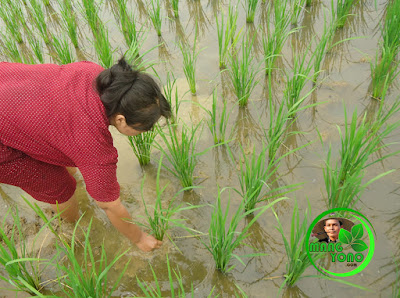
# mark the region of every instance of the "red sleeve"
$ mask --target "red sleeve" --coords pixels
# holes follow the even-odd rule
[[[117,200],[119,198],[120,188],[116,178],[116,171],[117,167],[116,164],[108,164],[104,165],[88,165],[79,167],[79,169],[83,175],[86,186],[87,191],[93,199],[97,201],[104,202],[109,202]]]

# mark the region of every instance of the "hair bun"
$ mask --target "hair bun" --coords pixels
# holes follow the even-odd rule
[[[107,88],[111,85],[114,79],[114,77],[113,73],[111,69],[107,69],[100,73],[96,79],[96,87],[100,95],[102,95]]]

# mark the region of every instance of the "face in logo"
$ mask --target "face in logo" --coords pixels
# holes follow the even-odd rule
[[[325,220],[324,229],[328,236],[330,240],[330,241],[335,242],[337,241],[341,227],[341,222],[338,220],[340,219],[327,219],[326,222]]]

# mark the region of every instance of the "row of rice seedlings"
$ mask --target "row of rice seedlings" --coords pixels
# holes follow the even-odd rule
[[[179,18],[179,0],[172,0],[172,7],[174,15],[175,18]]]
[[[252,154],[248,157],[244,149],[241,147],[242,154],[240,164],[240,171],[237,173],[240,185],[240,190],[233,189],[240,194],[244,202],[244,211],[250,211],[255,209],[258,203],[282,196],[297,189],[300,184],[291,185],[280,187],[279,186],[273,187],[276,185],[279,178],[276,174],[281,159],[267,161],[268,146],[263,143],[261,151],[257,153],[254,147]]]
[[[397,53],[400,49],[400,0],[393,0],[388,2],[386,9],[386,15],[384,25],[382,29],[383,48],[387,51]]]
[[[270,75],[274,67],[275,62],[277,58],[280,54],[282,50],[283,46],[289,35],[297,31],[297,29],[288,30],[290,23],[290,15],[286,13],[287,1],[281,1],[274,3],[274,29],[268,21],[267,23],[267,31],[263,38],[263,45],[265,61],[266,74]],[[269,16],[271,13],[271,4],[269,4],[267,9]]]
[[[337,0],[336,3],[336,10],[334,6],[333,0],[331,0],[331,5],[333,20],[335,20],[335,27],[338,28],[343,28],[348,16],[350,15],[351,8],[358,3],[359,0]]]
[[[383,47],[382,46],[380,54],[378,50],[376,54],[375,60],[370,62],[371,74],[372,79],[371,83],[372,93],[372,97],[378,99],[382,99],[386,94],[389,88],[395,80],[400,74],[400,61],[396,60],[397,53]]]
[[[290,286],[294,285],[301,279],[307,277],[325,277],[322,275],[302,276],[305,270],[312,265],[311,261],[307,254],[307,250],[308,240],[306,236],[309,225],[309,221],[310,213],[308,209],[305,210],[303,220],[300,222],[300,215],[297,203],[295,200],[295,205],[293,210],[290,233],[289,237],[287,237],[280,220],[275,211],[274,212],[278,224],[277,229],[281,235],[283,240],[286,254],[288,259],[286,265],[286,274],[284,275],[285,279],[279,288],[282,289],[285,285]],[[311,256],[314,262],[324,257],[325,253],[313,253]]]
[[[68,33],[68,37],[69,36],[71,41],[75,48],[79,48],[78,39],[78,32],[76,18],[75,12],[72,5],[72,2],[68,0],[58,0],[58,1],[60,8],[60,12],[62,17],[63,23],[63,30]]]
[[[287,81],[287,85],[284,91],[284,97],[286,105],[288,110],[292,112],[291,117],[295,116],[294,110],[299,107],[304,101],[313,91],[315,87],[310,90],[304,97],[299,97],[302,91],[308,81],[314,82],[312,77],[310,77],[311,70],[313,69],[313,56],[306,64],[306,58],[310,48],[309,46],[302,56],[298,57],[293,51],[293,58],[294,64],[292,70],[292,74],[291,78],[288,72],[286,72]]]
[[[65,256],[67,261],[61,262],[57,262],[57,267],[59,276],[58,281],[62,290],[67,297],[111,297],[111,295],[116,289],[122,277],[129,265],[129,261],[127,262],[114,284],[110,285],[108,274],[117,261],[127,253],[129,249],[121,253],[117,253],[115,257],[109,262],[104,248],[104,244],[101,245],[101,249],[100,256],[95,258],[95,253],[90,243],[89,237],[92,223],[92,219],[82,232],[84,237],[84,241],[82,245],[83,253],[83,261],[81,262],[81,254],[77,252],[76,242],[78,242],[77,237],[77,231],[79,224],[83,217],[83,215],[75,225],[72,235],[71,244],[66,241],[62,241],[62,246],[58,241],[56,244],[58,253]]]
[[[129,15],[128,13],[127,4],[127,0],[117,0],[118,7],[118,11],[114,14],[116,19],[118,20],[120,31],[121,31],[128,46],[132,44],[132,42],[136,41],[140,38],[138,35],[138,31],[136,27],[136,24],[133,12]]]
[[[3,1],[2,4],[2,9],[0,9],[0,17],[3,21],[8,31],[15,40],[19,44],[23,43],[23,40],[21,32],[22,27],[21,24],[21,20],[23,20],[23,14],[20,6],[20,2],[8,1]]]
[[[249,23],[253,23],[258,3],[258,0],[247,0],[245,1],[246,9],[246,22]]]
[[[40,295],[40,291],[42,290],[41,279],[42,272],[47,266],[41,269],[38,264],[46,264],[45,260],[40,260],[38,256],[34,256],[27,246],[27,240],[22,228],[18,209],[13,210],[9,208],[3,220],[0,230],[0,234],[2,245],[0,245],[0,263],[5,271],[0,274],[0,279],[10,284],[17,291],[23,291],[33,295]],[[6,221],[10,213],[13,219],[13,222],[11,231],[7,232]]]
[[[242,41],[241,48],[232,55],[230,55],[229,72],[230,78],[232,82],[238,101],[240,107],[247,106],[248,101],[253,90],[258,83],[256,79],[257,75],[261,71],[261,67],[260,63],[254,62],[254,57],[252,54],[252,50],[254,41],[254,37],[247,37],[243,36]],[[238,56],[241,54],[240,59]]]
[[[190,90],[193,96],[194,95],[196,94],[196,64],[198,56],[200,52],[201,51],[196,51],[197,37],[198,33],[196,25],[194,40],[194,43],[191,50],[190,49],[188,45],[183,43],[184,42],[179,42],[179,46],[182,53],[183,59],[183,68],[185,76],[189,85]],[[196,23],[197,25],[197,20]]]
[[[201,121],[198,125],[190,127],[184,124],[178,128],[177,124],[173,125],[167,125],[168,133],[164,133],[160,128],[159,133],[166,147],[165,149],[161,143],[156,142],[156,146],[166,157],[173,169],[166,166],[165,167],[170,173],[180,180],[182,187],[189,187],[193,185],[194,175],[194,170],[198,161],[197,156],[203,153],[196,153],[195,149],[198,139],[197,132],[201,126]]]
[[[291,24],[293,25],[297,25],[298,21],[299,18],[305,4],[306,0],[291,0]]]
[[[236,26],[238,15],[238,11],[231,6],[229,6],[228,18],[225,25],[225,16],[222,12],[220,16],[220,20],[216,15],[216,22],[218,38],[219,54],[219,65],[220,69],[226,68],[228,55],[231,50],[234,49],[240,35],[240,31],[237,35],[236,32]]]
[[[53,57],[58,63],[63,64],[67,64],[71,63],[75,61],[74,55],[71,50],[68,40],[65,36],[58,38],[54,35],[53,36],[53,46],[55,50],[56,56],[54,54]]]
[[[216,264],[216,268],[222,272],[229,272],[237,265],[228,266],[233,256],[242,264],[245,265],[242,260],[243,257],[251,257],[263,255],[258,253],[241,256],[234,254],[234,250],[243,244],[245,239],[249,236],[248,231],[256,221],[266,210],[285,198],[280,198],[275,200],[267,205],[245,212],[244,211],[244,201],[242,200],[237,210],[229,222],[228,217],[231,199],[229,199],[224,213],[221,203],[221,195],[226,189],[224,187],[221,191],[218,186],[218,191],[215,204],[213,208],[208,236],[209,238],[207,243],[200,239],[205,247],[212,255]],[[247,224],[240,232],[239,230],[239,225],[246,217],[248,215],[256,211],[258,212]]]
[[[162,34],[161,30],[162,24],[163,19],[161,13],[161,9],[160,0],[150,0],[150,4],[148,8],[148,13],[151,20],[156,31],[158,36],[161,36]]]
[[[36,0],[29,0],[30,7],[34,23],[41,36],[46,44],[50,44],[50,39],[48,34],[48,30],[45,16],[44,9],[41,3]]]
[[[182,227],[182,228],[186,229],[186,227],[183,223],[185,220],[181,218],[173,218],[173,216],[183,211],[193,209],[201,206],[189,205],[184,206],[181,204],[174,206],[176,197],[184,191],[194,188],[190,187],[184,188],[177,192],[170,200],[166,208],[162,206],[163,194],[168,185],[168,184],[161,188],[160,181],[160,175],[162,164],[163,156],[162,154],[159,161],[156,179],[156,192],[155,205],[150,207],[153,209],[153,212],[149,211],[149,206],[145,203],[144,196],[144,187],[145,177],[142,181],[141,188],[142,202],[144,204],[147,224],[136,223],[147,228],[150,230],[152,235],[158,240],[162,241],[168,230],[170,230],[172,226]]]
[[[214,145],[223,144],[227,141],[226,135],[227,131],[227,126],[230,115],[233,110],[233,107],[228,113],[227,106],[227,102],[224,98],[223,103],[222,111],[218,111],[217,104],[218,106],[218,100],[217,91],[218,90],[214,89],[213,94],[213,99],[211,109],[212,110],[204,109],[209,116],[210,117],[207,121],[207,125],[213,137]]]
[[[152,130],[144,132],[136,136],[128,136],[129,143],[134,153],[138,160],[140,165],[143,166],[149,164],[151,159],[151,151],[154,140],[157,135],[157,129],[152,129]]]

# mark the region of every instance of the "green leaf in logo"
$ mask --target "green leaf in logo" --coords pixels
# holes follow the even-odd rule
[[[345,243],[343,244],[348,244],[352,242],[352,234],[348,231],[342,228],[343,229],[340,229],[339,235],[338,237],[340,242]]]
[[[368,247],[364,241],[359,239],[357,240],[355,240],[351,245],[354,251],[359,252],[366,250]]]
[[[352,227],[351,232],[353,239],[361,239],[363,235],[363,228],[361,224],[357,224]]]

